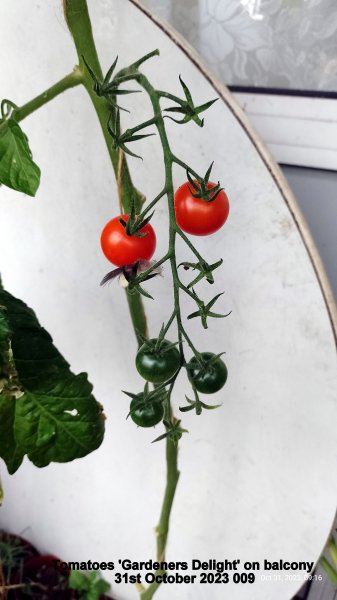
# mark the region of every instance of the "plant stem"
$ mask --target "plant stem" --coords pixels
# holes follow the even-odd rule
[[[18,122],[22,120],[44,105],[46,104],[65,91],[82,83],[82,72],[78,66],[76,66],[73,71],[36,97],[22,106],[14,109],[12,115],[14,119]]]
[[[63,0],[65,17],[70,31],[73,37],[78,56],[79,64],[83,73],[83,83],[90,97],[93,104],[102,129],[103,134],[114,170],[117,181],[121,199],[121,203],[126,213],[130,213],[133,199],[137,208],[143,203],[144,198],[136,189],[133,185],[130,174],[124,155],[123,156],[122,165],[119,165],[118,154],[118,150],[113,149],[111,143],[112,141],[107,128],[107,124],[111,115],[112,109],[104,97],[99,97],[94,90],[92,78],[85,65],[83,57],[98,78],[103,79],[102,71],[98,57],[92,31],[86,0]]]
[[[147,205],[139,216],[140,220],[143,220],[145,217],[158,202],[166,193],[166,189],[164,189]]]
[[[142,86],[149,96],[153,109],[157,129],[159,134],[164,156],[165,174],[165,188],[168,200],[168,206],[170,223],[169,234],[169,248],[166,255],[170,260],[173,280],[174,296],[174,312],[178,327],[179,343],[182,360],[184,360],[181,327],[182,327],[179,294],[179,280],[175,252],[176,224],[174,204],[174,194],[172,170],[173,162],[173,156],[170,149],[160,105],[160,97],[144,75],[138,73],[136,81]],[[156,529],[157,541],[157,560],[160,562],[165,560],[165,555],[169,526],[171,512],[176,489],[179,477],[178,462],[178,444],[168,437],[166,439],[166,457],[167,471],[166,486],[163,503],[158,525]],[[159,583],[153,582],[140,596],[142,600],[150,600],[159,586]],[[170,399],[168,395],[167,406],[167,414],[171,416]],[[163,572],[159,570],[158,574]]]
[[[183,161],[176,156],[173,156],[173,162],[174,162],[181,167],[187,172],[188,171],[191,175],[197,179],[199,178],[199,176],[196,172],[195,170],[194,170]]]
[[[83,68],[83,55],[97,77],[103,78],[92,34],[86,0],[64,0],[64,10],[69,29],[73,36],[80,63]],[[111,140],[106,126],[110,117],[111,109],[104,98],[98,97],[94,91],[90,74],[85,69],[83,77],[83,82],[89,94],[97,113],[108,148],[110,156],[121,190],[121,205],[130,213],[132,204],[139,205],[139,196],[136,195],[124,157],[124,165],[119,170],[118,159],[118,150],[111,149]],[[166,183],[165,188],[169,201],[170,233],[169,249],[172,273],[176,283],[178,276],[174,248],[176,235],[173,196],[172,165],[172,157],[161,112],[159,99],[155,91],[144,76],[138,74],[136,78],[149,94],[154,111],[154,118],[163,147],[164,155]],[[157,528],[157,555],[160,561],[164,559],[169,526],[169,521],[174,497],[179,475],[177,464],[178,447],[171,439],[167,438],[166,445],[167,481],[160,519]],[[139,331],[144,335],[146,331],[146,324],[145,315],[141,313],[142,307],[136,305],[140,300],[139,295],[127,294],[132,318],[137,337]],[[175,301],[175,310],[177,321],[181,323],[179,296],[179,285],[174,285]],[[153,595],[159,584],[151,584],[148,589],[141,593],[142,600],[149,600]],[[183,353],[181,332],[179,341],[181,353]]]
[[[153,264],[150,268],[145,271],[144,271],[139,275],[138,276],[135,281],[136,283],[140,283],[146,279],[152,272],[158,269],[161,265],[167,261],[170,257],[171,256],[169,252],[167,252],[161,259]]]
[[[198,260],[201,265],[202,263],[203,265],[204,261],[202,257],[194,246],[190,241],[189,239],[181,229],[177,226],[177,232],[194,254]]]
[[[73,37],[78,56],[80,67],[83,74],[82,81],[91,99],[101,126],[102,131],[116,177],[120,204],[125,213],[130,213],[133,201],[135,206],[139,210],[144,201],[144,196],[134,187],[124,154],[112,148],[111,139],[107,126],[111,113],[111,107],[103,97],[98,97],[93,88],[93,82],[83,60],[83,55],[98,78],[103,79],[102,72],[97,53],[92,31],[86,0],[63,0],[64,12],[68,27]],[[139,333],[147,337],[147,325],[143,302],[139,292],[132,295],[127,293],[128,305],[138,344],[139,346],[141,342]]]
[[[146,316],[144,306],[140,295],[136,290],[134,293],[130,293],[127,287],[126,291],[126,295],[131,319],[139,348],[143,343],[143,337],[148,337],[148,329]]]
[[[167,479],[167,484],[164,497],[159,523],[156,529],[157,539],[157,556],[159,561],[165,560],[165,555],[171,510],[179,477],[178,462],[177,463],[178,451],[177,445],[168,437],[166,447]]]
[[[169,527],[169,523],[172,506],[179,477],[179,473],[177,461],[178,451],[177,445],[167,437],[166,447],[167,481],[159,523],[156,529],[157,543],[157,560],[160,562],[165,560],[165,554]],[[154,582],[143,592],[140,595],[141,600],[151,600],[161,584],[157,582]],[[157,570],[156,575],[164,574],[164,570]]]

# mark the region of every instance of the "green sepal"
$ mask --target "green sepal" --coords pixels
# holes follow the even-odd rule
[[[191,400],[186,396],[185,396],[187,403],[188,401],[188,406],[180,407],[178,408],[182,412],[187,412],[192,410],[196,410],[195,411],[198,416],[202,413],[202,409],[209,410],[213,410],[222,406],[221,404],[215,405],[209,405],[205,403],[200,400],[196,390],[194,390],[195,396],[195,400]]]
[[[216,199],[219,194],[223,189],[219,182],[208,189],[209,178],[214,162],[214,160],[210,166],[207,170],[204,177],[197,176],[195,180],[188,169],[186,170],[186,174],[190,185],[193,189],[190,188],[191,195],[195,198],[199,198],[207,202],[212,202]]]
[[[185,433],[188,433],[188,430],[184,429],[185,428],[180,427],[181,420],[176,420],[174,417],[172,422],[164,420],[163,423],[166,429],[166,433],[159,436],[150,443],[158,442],[168,438],[173,442],[176,447],[184,432]]]
[[[112,121],[113,117],[110,115],[107,125],[108,132],[109,132],[112,138],[113,142],[112,148],[116,150],[116,149],[120,148],[122,151],[131,156],[142,159],[142,157],[132,152],[125,144],[132,142],[155,135],[155,133],[147,134],[134,134],[134,129],[128,129],[123,133],[121,133],[120,112],[117,108],[114,120],[114,124],[112,126]],[[137,127],[137,132],[140,127],[141,126]]]
[[[224,318],[230,315],[231,311],[226,314],[222,314],[216,313],[210,310],[221,295],[223,295],[223,292],[216,295],[207,305],[201,300],[197,300],[198,306],[198,310],[194,312],[187,316],[189,320],[197,317],[201,317],[202,326],[206,329],[208,328],[207,321],[207,317],[218,318]],[[194,290],[193,291],[195,294]]]
[[[213,284],[214,280],[213,271],[223,264],[223,259],[220,260],[210,265],[204,261],[198,261],[197,263],[185,262],[180,263],[178,266],[183,266],[186,271],[191,268],[194,270],[198,270],[199,274],[187,286],[189,289],[192,288],[200,281],[204,278],[206,279],[208,283]]]
[[[130,410],[126,418],[133,414],[132,413],[138,411],[136,410],[142,409],[150,404],[159,403],[163,403],[166,397],[166,383],[156,387],[152,390],[149,389],[149,383],[146,381],[143,391],[139,393],[128,392],[122,389],[122,392],[136,402],[132,410]]]
[[[184,115],[182,119],[175,119],[167,115],[165,116],[178,124],[183,124],[187,123],[192,120],[199,126],[203,128],[204,120],[199,118],[199,114],[207,109],[218,100],[218,98],[210,101],[199,106],[195,106],[193,102],[191,94],[187,86],[182,79],[180,75],[179,77],[180,83],[182,87],[185,96],[185,100],[180,100],[180,106],[171,107],[164,109],[167,112],[173,112]]]

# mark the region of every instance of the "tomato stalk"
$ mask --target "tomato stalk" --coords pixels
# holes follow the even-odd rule
[[[170,238],[168,255],[159,261],[159,266],[169,258],[171,262],[172,272],[176,282],[178,275],[174,250],[176,230],[173,199],[172,158],[159,103],[159,97],[144,76],[138,75],[134,78],[144,87],[149,94],[153,106],[155,123],[163,145],[166,180],[164,189],[147,208],[147,213],[166,193],[169,199],[170,223]],[[81,66],[83,66],[82,56],[85,55],[87,61],[98,77],[102,75],[92,34],[86,0],[65,0],[64,7],[67,22],[74,39]],[[121,189],[122,205],[125,212],[130,212],[135,193],[131,180],[124,155],[122,165],[118,165],[118,151],[111,148],[111,139],[106,126],[110,116],[105,98],[100,98],[94,93],[90,76],[86,71],[83,82],[91,98],[99,118],[115,172],[121,181]],[[157,535],[157,556],[160,561],[164,559],[169,526],[169,521],[175,492],[179,477],[177,462],[178,454],[178,446],[167,436],[166,446],[167,481],[160,518],[156,531]],[[132,319],[136,332],[140,331],[143,335],[147,334],[146,321],[143,308],[139,294],[132,294],[128,289],[127,294]],[[181,321],[178,286],[174,285],[175,308],[174,312],[178,325],[182,325]],[[156,583],[150,585],[146,591],[140,590],[141,600],[150,600],[160,585]],[[182,339],[182,327],[179,327],[179,342],[181,355],[183,356]],[[168,393],[166,411],[171,417],[170,398]],[[134,64],[134,68],[138,68],[142,62],[142,59]],[[132,194],[127,193],[131,186]]]
[[[180,303],[180,289],[198,302],[198,297],[182,283],[179,277],[175,251],[176,235],[180,235],[194,253],[198,260],[205,262],[201,256],[177,225],[174,206],[173,169],[173,164],[182,162],[174,156],[171,150],[160,105],[160,99],[163,93],[156,90],[144,75],[137,73],[136,77],[131,75],[123,77],[123,81],[134,80],[146,91],[151,101],[154,114],[154,120],[161,142],[165,168],[165,183],[164,190],[151,204],[151,208],[157,203],[166,192],[167,197],[169,216],[169,245],[167,254],[150,269],[139,276],[136,281],[142,281],[154,269],[167,260],[170,262],[173,281],[174,297],[174,311],[167,325],[166,331],[175,318],[177,323],[179,344],[182,360],[184,364],[183,338],[187,341],[197,359],[200,359],[200,354],[196,349],[184,328],[182,322]],[[179,477],[179,473],[177,461],[178,457],[178,445],[167,436],[166,442],[167,482],[162,509],[158,525],[156,529],[157,541],[157,558],[159,562],[165,560],[165,554],[172,506]],[[155,582],[141,593],[141,600],[150,600],[160,584]],[[173,423],[177,421],[172,414],[170,403],[171,393],[176,376],[167,395],[166,418]],[[156,574],[162,574],[161,570]],[[195,173],[190,169],[191,174]]]

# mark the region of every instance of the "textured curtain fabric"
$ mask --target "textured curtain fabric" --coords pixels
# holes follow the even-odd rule
[[[217,75],[228,85],[257,86],[308,90],[337,91],[337,0],[144,0],[144,4],[156,14],[170,22],[196,49]]]

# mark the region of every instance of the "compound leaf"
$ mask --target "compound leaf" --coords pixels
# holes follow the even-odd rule
[[[37,467],[43,467],[52,462],[67,462],[86,455],[100,446],[104,433],[104,417],[101,406],[92,395],[92,386],[89,382],[85,373],[74,375],[70,370],[69,365],[54,345],[51,336],[39,323],[33,311],[23,302],[0,288],[0,455],[5,461],[10,473],[16,472],[25,454]]]

